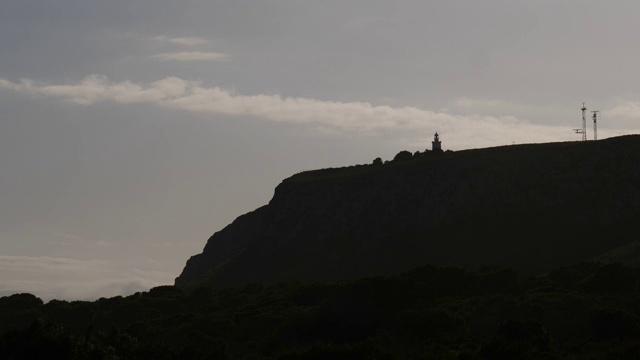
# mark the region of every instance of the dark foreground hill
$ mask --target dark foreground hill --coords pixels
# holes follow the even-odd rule
[[[545,276],[527,277],[506,269],[484,268],[478,271],[424,266],[396,275],[330,283],[281,283],[269,286],[250,284],[243,287],[222,289],[200,288],[188,291],[172,286],[163,286],[125,297],[102,298],[93,302],[53,300],[45,303],[29,293],[0,298],[0,359],[151,360],[230,359],[282,360],[309,359],[439,359],[447,360],[637,359],[640,351],[640,313],[638,283],[640,272],[617,264],[583,263],[552,271]]]
[[[417,154],[409,159],[382,164],[303,172],[285,180],[278,186],[269,204],[242,216],[210,238],[201,254],[191,257],[175,285],[182,287],[194,287],[203,283],[218,287],[256,282],[269,283],[296,280],[325,281],[395,273],[423,264],[431,264],[474,268],[486,265],[504,266],[528,273],[540,273],[556,267],[613,253],[617,261],[624,258],[624,247],[639,238],[640,202],[640,136],[625,136],[599,141],[521,145],[453,152]]]

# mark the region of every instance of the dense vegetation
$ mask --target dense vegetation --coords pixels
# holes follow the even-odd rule
[[[218,290],[203,288],[188,292],[175,287],[165,286],[125,297],[102,298],[94,302],[52,300],[45,304],[32,294],[19,294],[0,298],[0,359],[288,359],[397,359],[606,359],[635,359],[640,351],[640,295],[638,287],[640,271],[613,264],[582,263],[574,266],[561,268],[539,277],[522,276],[511,270],[486,267],[477,271],[424,266],[398,275],[332,283],[285,283],[269,286],[251,284],[243,287]]]
[[[375,158],[371,164],[360,164],[337,168],[329,168],[314,170],[308,170],[294,175],[284,181],[302,181],[317,180],[321,179],[326,180],[338,179],[340,178],[365,174],[372,174],[384,172],[394,172],[401,168],[414,166],[419,163],[432,162],[440,162],[447,159],[450,159],[454,152],[452,150],[440,151],[432,151],[427,149],[422,152],[418,151],[412,153],[406,150],[403,150],[397,153],[392,160],[383,160],[379,157]],[[406,162],[413,160],[410,164]],[[382,168],[381,165],[388,165]]]

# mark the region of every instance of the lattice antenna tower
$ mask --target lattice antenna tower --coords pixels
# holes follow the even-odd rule
[[[582,111],[582,128],[580,129],[574,129],[574,132],[580,134],[582,134],[582,140],[585,141],[587,140],[586,133],[586,111],[587,109],[584,103],[581,109]]]
[[[593,115],[592,116],[593,122],[594,140],[597,140],[597,127],[598,113],[601,111],[592,111]]]

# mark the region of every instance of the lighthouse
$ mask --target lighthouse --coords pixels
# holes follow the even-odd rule
[[[439,136],[437,132],[436,132],[434,136],[434,140],[432,142],[432,151],[437,152],[442,152],[441,145],[441,141],[439,140]]]

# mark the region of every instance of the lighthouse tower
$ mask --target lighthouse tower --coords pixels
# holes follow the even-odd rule
[[[437,132],[436,132],[434,136],[434,140],[432,142],[432,151],[437,152],[442,152],[441,145],[441,141],[439,140],[439,136]]]

